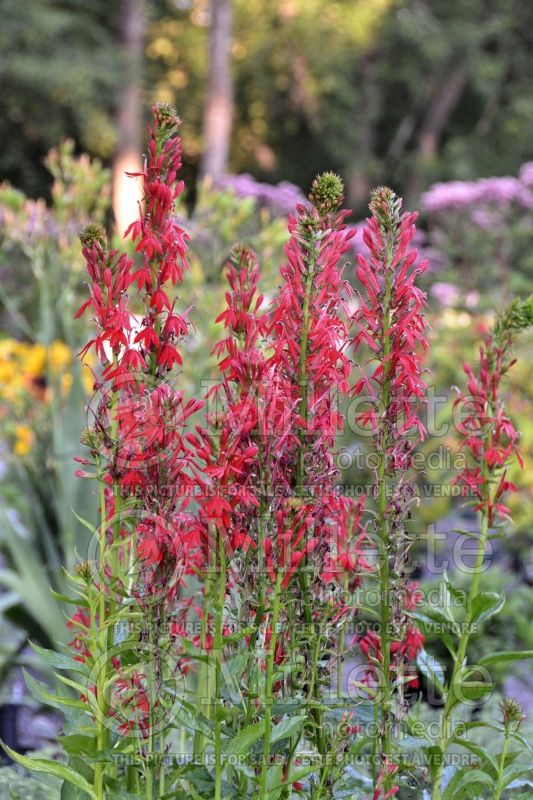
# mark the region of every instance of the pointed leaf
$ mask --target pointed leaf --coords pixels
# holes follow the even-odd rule
[[[458,771],[451,779],[446,787],[442,796],[442,800],[459,800],[463,797],[463,793],[466,789],[476,786],[487,786],[494,789],[494,780],[487,773],[480,770],[467,767]]]
[[[39,772],[51,775],[62,779],[71,783],[75,786],[84,791],[92,800],[96,800],[96,796],[90,784],[80,775],[65,764],[61,762],[46,759],[36,758],[31,758],[17,753],[2,742],[1,745],[11,759],[27,769],[31,772]]]
[[[482,656],[479,660],[479,666],[487,667],[493,664],[502,663],[507,663],[533,658],[533,650],[527,650],[525,651],[498,651]]]
[[[289,737],[301,728],[307,718],[303,716],[291,717],[286,717],[273,727],[270,740],[273,743]]]
[[[226,752],[231,755],[242,755],[248,752],[251,747],[257,740],[263,736],[265,727],[264,720],[256,723],[249,725],[244,728],[232,739],[226,744]]]
[[[88,672],[86,665],[69,656],[42,647],[30,641],[28,642],[32,648],[38,655],[55,669],[77,672],[81,672],[83,674],[87,674]]]
[[[437,659],[422,648],[417,657],[417,665],[420,670],[439,691],[442,695],[444,692],[445,676],[444,669]]]
[[[505,603],[505,595],[500,595],[493,592],[481,592],[472,600],[470,619],[470,624],[484,622],[499,612]]]

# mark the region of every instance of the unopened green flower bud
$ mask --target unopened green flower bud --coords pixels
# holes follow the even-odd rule
[[[525,717],[517,700],[511,697],[507,697],[500,701],[499,705],[502,712],[502,717],[503,723],[506,729],[510,729],[511,727],[516,731],[520,726]]]
[[[79,233],[79,238],[83,246],[87,248],[91,248],[97,244],[104,248],[106,241],[106,235],[105,230],[101,224],[96,223],[92,223],[85,226]]]
[[[494,333],[497,341],[501,343],[505,339],[523,331],[533,326],[533,294],[525,299],[518,298],[511,303],[509,307],[498,315],[494,328]]]
[[[319,213],[323,215],[336,211],[341,205],[344,199],[344,187],[342,179],[336,174],[332,172],[325,172],[316,177],[312,185],[309,198]]]
[[[78,562],[74,567],[75,574],[79,577],[83,579],[87,584],[93,582],[93,562],[88,560],[86,561]]]
[[[178,127],[181,123],[181,120],[177,113],[176,109],[165,103],[156,103],[153,108],[153,112],[157,127],[157,139],[161,142],[165,142],[169,139],[177,134]]]
[[[377,220],[381,230],[385,233],[393,232],[399,224],[402,204],[402,199],[395,194],[393,190],[388,187],[378,187],[371,192],[369,207],[371,213]]]
[[[254,264],[256,260],[256,256],[253,250],[246,245],[241,243],[236,243],[231,249],[229,257],[230,262],[236,269],[245,268],[251,268]]]

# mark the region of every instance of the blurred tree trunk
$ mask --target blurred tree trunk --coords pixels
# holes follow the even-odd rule
[[[466,58],[457,63],[442,80],[438,82],[424,114],[420,127],[417,139],[417,151],[415,165],[410,178],[406,194],[411,203],[417,201],[426,184],[426,175],[433,165],[438,155],[441,140],[452,115],[460,101],[466,86],[470,72],[470,60]]]
[[[366,208],[370,191],[375,180],[376,160],[375,152],[376,144],[376,127],[381,105],[380,89],[377,74],[377,66],[378,60],[376,51],[366,55],[361,62],[360,85],[360,101],[358,146],[354,150],[354,156],[347,172],[347,203],[348,207],[357,211],[362,208]]]
[[[200,171],[202,175],[216,176],[225,172],[227,167],[233,119],[233,85],[231,73],[232,5],[232,0],[210,0],[210,27],[208,41],[208,69],[205,106],[203,122],[203,153]]]
[[[122,0],[121,18],[121,39],[124,56],[124,79],[119,91],[117,116],[116,120],[118,141],[113,164],[113,208],[118,232],[122,234],[131,221],[137,216],[140,197],[139,183],[126,176],[125,172],[141,172],[142,124],[142,84],[144,65],[144,44],[146,25],[146,14],[143,0]]]

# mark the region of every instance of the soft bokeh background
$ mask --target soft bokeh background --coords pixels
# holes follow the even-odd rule
[[[96,503],[86,484],[72,476],[92,384],[90,366],[82,369],[74,356],[88,336],[85,324],[72,318],[83,297],[83,265],[76,233],[87,220],[102,221],[117,239],[137,207],[136,185],[123,172],[138,169],[150,104],[158,99],[175,104],[183,121],[185,200],[178,213],[192,237],[191,269],[182,293],[184,305],[195,304],[195,327],[182,377],[187,393],[200,393],[214,372],[208,350],[218,335],[213,321],[223,301],[225,260],[234,241],[250,243],[261,256],[264,292],[273,292],[286,238],[286,218],[319,170],[334,169],[343,177],[354,223],[364,217],[370,187],[387,182],[421,213],[418,246],[432,264],[423,284],[428,293],[431,348],[427,380],[439,398],[438,421],[450,420],[452,387],[462,381],[462,362],[475,356],[477,344],[501,303],[533,292],[533,9],[529,0],[338,0],[90,0],[3,0],[0,30],[0,354],[0,614],[0,727],[7,724],[8,708],[23,702],[19,747],[44,747],[52,741],[58,722],[26,701],[19,665],[42,669],[26,646],[27,636],[46,645],[70,639],[61,611],[48,588],[63,589],[62,563],[69,566],[85,554],[87,534],[71,510],[91,520]],[[521,489],[512,501],[514,521],[495,544],[486,585],[506,589],[509,599],[501,617],[489,623],[473,647],[479,651],[533,647],[530,619],[533,609],[533,445],[531,337],[523,336],[508,387],[508,407],[523,436],[525,469],[512,474]],[[441,489],[453,477],[458,443],[453,425],[444,436],[433,436],[422,446],[429,464],[420,477],[419,529],[441,532],[476,524],[467,510]],[[513,671],[496,676],[498,692],[513,692],[533,717],[533,679],[520,663]],[[356,467],[366,442],[348,429],[340,441],[345,483],[371,479]],[[0,771],[19,797],[38,797],[43,788],[16,788],[12,776]],[[425,590],[436,584],[420,553],[419,577]],[[359,231],[345,272],[354,285],[353,260],[363,245]],[[442,551],[450,554],[452,533]]]

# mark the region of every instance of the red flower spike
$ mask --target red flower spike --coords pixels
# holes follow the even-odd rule
[[[406,671],[423,645],[423,638],[405,612],[412,609],[421,596],[402,576],[402,565],[407,557],[409,545],[405,532],[405,522],[410,518],[414,492],[404,476],[411,467],[414,448],[427,435],[420,416],[425,400],[425,384],[422,378],[421,355],[427,347],[425,335],[425,297],[415,284],[416,279],[427,267],[427,262],[418,262],[418,252],[410,247],[415,231],[416,214],[401,212],[401,200],[389,188],[375,189],[370,206],[371,216],[366,223],[363,239],[370,252],[367,258],[359,256],[356,276],[360,282],[359,307],[353,318],[357,331],[352,341],[356,352],[366,345],[371,355],[352,391],[356,395],[363,395],[366,405],[355,421],[372,432],[375,451],[382,460],[381,484],[376,483],[376,491],[383,490],[383,486],[395,487],[391,497],[386,493],[386,506],[383,514],[388,530],[394,529],[394,538],[387,542],[388,557],[395,562],[395,573],[386,589],[392,599],[388,612],[395,628],[389,635],[387,660],[390,664],[390,682]],[[358,643],[369,664],[366,680],[374,685],[379,679],[378,671],[384,660],[381,636],[370,630]],[[375,797],[382,796],[378,787]],[[395,794],[391,789],[385,796]]]
[[[458,409],[462,412],[458,429],[461,435],[461,446],[470,453],[471,461],[454,479],[453,483],[462,485],[466,496],[473,497],[479,501],[475,506],[475,510],[487,509],[489,527],[509,517],[509,509],[501,500],[506,493],[517,491],[515,484],[507,480],[507,467],[515,457],[521,467],[523,463],[518,446],[519,435],[506,413],[501,396],[501,382],[503,377],[516,361],[508,359],[508,352],[512,343],[511,335],[498,334],[498,326],[496,332],[487,334],[479,352],[479,361],[475,370],[469,363],[463,365],[467,380],[468,395],[459,390],[454,405],[454,411]],[[491,492],[490,487],[495,482],[496,490]]]

